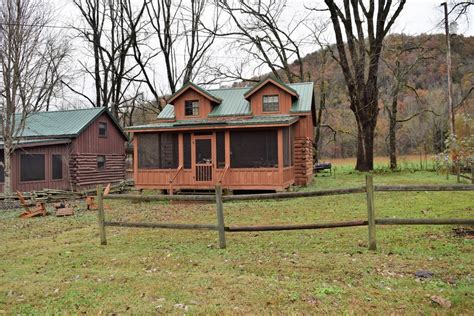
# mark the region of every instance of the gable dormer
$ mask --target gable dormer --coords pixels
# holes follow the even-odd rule
[[[168,103],[174,106],[175,120],[182,120],[203,119],[207,118],[212,109],[220,104],[222,100],[214,96],[209,92],[193,83],[190,82],[186,84],[174,94],[171,97],[168,101]]]
[[[293,101],[298,99],[299,95],[295,90],[284,83],[272,78],[266,78],[255,85],[255,86],[245,93],[244,97],[250,104],[252,115],[276,115],[289,114],[290,112]]]

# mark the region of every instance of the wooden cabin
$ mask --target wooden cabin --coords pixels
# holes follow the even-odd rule
[[[283,190],[294,184],[299,185],[306,185],[312,180],[313,170],[312,166],[314,117],[314,95],[312,82],[287,84],[268,77],[251,88],[231,88],[206,90],[192,83],[186,84],[169,99],[168,103],[158,117],[159,123],[131,127],[127,129],[133,133],[134,153],[134,181],[137,188],[146,189],[180,190],[189,189],[212,189],[219,182],[224,189],[237,190]]]
[[[77,190],[99,184],[118,182],[125,179],[125,144],[127,137],[118,123],[105,107],[87,109],[31,113],[27,118],[21,139],[11,157],[12,169],[12,192],[17,190],[25,192],[46,189]],[[4,174],[3,168],[0,168],[0,189],[3,193]],[[3,142],[0,142],[0,160],[4,160]]]

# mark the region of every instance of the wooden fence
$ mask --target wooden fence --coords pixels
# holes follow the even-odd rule
[[[194,195],[190,196],[170,195],[153,195],[143,196],[139,195],[111,194],[104,197],[102,186],[97,186],[98,215],[101,245],[106,245],[106,226],[175,229],[210,230],[218,232],[219,248],[226,248],[226,233],[266,231],[302,230],[309,229],[321,229],[362,226],[368,226],[369,250],[376,250],[376,225],[474,225],[474,218],[456,219],[451,218],[439,219],[408,218],[404,219],[394,218],[376,218],[374,202],[374,191],[385,192],[448,191],[474,191],[474,185],[396,185],[392,186],[382,185],[373,185],[373,177],[369,173],[366,177],[366,186],[341,189],[334,189],[314,191],[273,193],[246,195],[223,196],[221,185],[216,186],[215,195]],[[366,193],[367,209],[367,219],[348,221],[324,223],[285,225],[250,226],[226,226],[224,219],[224,202],[229,201],[256,200],[285,199],[293,198],[327,196],[346,194],[359,194]],[[216,201],[216,223],[208,224],[155,223],[127,222],[106,221],[102,199],[123,199],[139,201],[163,201],[167,200],[184,201]]]

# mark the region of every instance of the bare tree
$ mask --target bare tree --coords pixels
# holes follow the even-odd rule
[[[337,53],[332,56],[339,64],[342,70],[350,99],[350,107],[356,118],[358,132],[357,143],[357,158],[356,169],[360,171],[373,170],[374,132],[379,111],[378,104],[378,72],[381,53],[384,39],[405,5],[406,0],[401,0],[394,4],[389,0],[379,0],[376,6],[374,0],[369,1],[368,7],[364,1],[344,0],[341,6],[333,0],[324,0],[330,15],[334,30],[336,41]]]
[[[216,4],[229,16],[229,23],[233,28],[227,31],[220,31],[215,34],[219,36],[236,38],[230,49],[241,49],[258,63],[255,68],[268,67],[274,77],[283,81],[292,82],[299,82],[305,80],[305,75],[300,48],[302,39],[297,37],[306,19],[294,19],[291,24],[283,23],[281,16],[286,6],[286,0],[271,0],[251,2],[240,0],[233,1],[223,0],[217,0]],[[232,70],[228,65],[222,65],[216,73],[224,78],[230,78],[234,80],[255,81],[255,79],[242,77],[242,70]]]
[[[0,5],[0,111],[4,159],[0,164],[4,173],[4,191],[5,195],[11,194],[11,156],[21,140],[27,117],[33,112],[48,108],[59,88],[64,73],[61,69],[69,50],[68,45],[59,40],[57,35],[50,32],[46,27],[51,20],[51,9],[46,1],[34,0],[3,0]]]
[[[208,61],[209,55],[209,51],[214,42],[216,37],[213,31],[217,29],[219,17],[218,11],[214,11],[213,23],[212,27],[205,27],[201,21],[206,11],[211,9],[207,0],[190,0],[188,6],[188,2],[167,0],[149,0],[146,5],[147,10],[151,25],[158,40],[159,46],[165,63],[167,79],[171,93],[176,92],[178,84],[183,84],[195,80],[201,69]]]
[[[93,60],[93,71],[87,64],[80,61],[85,72],[94,80],[95,88],[95,101],[83,93],[70,86],[71,90],[85,97],[95,107],[105,106],[110,108],[112,115],[118,117],[121,104],[128,102],[127,91],[134,81],[129,79],[139,75],[135,71],[136,65],[131,65],[128,61],[134,40],[133,35],[143,15],[144,5],[134,13],[131,0],[72,0],[79,10],[86,24],[85,28],[75,28],[91,47]]]
[[[467,20],[468,18],[468,13],[470,8],[474,7],[474,1],[472,0],[465,1],[459,0],[455,0],[451,1],[451,9],[448,14],[453,14],[455,15],[454,20],[458,20],[460,17],[465,16]]]
[[[404,90],[412,91],[416,96],[416,100],[419,101],[419,97],[416,88],[410,85],[408,81],[409,77],[414,70],[431,58],[429,49],[424,48],[424,43],[416,43],[409,37],[400,34],[400,36],[391,38],[386,44],[384,48],[384,56],[382,59],[388,71],[389,75],[386,81],[389,88],[388,94],[390,101],[385,105],[385,109],[388,114],[389,120],[389,146],[390,168],[394,171],[397,167],[397,130],[400,124],[411,120],[426,112],[436,113],[429,109],[420,109],[405,118],[398,118],[399,101],[400,95]]]

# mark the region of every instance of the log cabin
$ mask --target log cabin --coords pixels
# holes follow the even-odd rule
[[[115,119],[105,107],[85,109],[31,113],[26,119],[21,138],[18,142],[11,158],[12,171],[11,180],[12,192],[19,191],[25,192],[46,189],[79,190],[97,185],[118,182],[125,179],[125,145],[127,137],[123,130]],[[3,167],[0,167],[0,189],[3,193],[4,181],[4,174]],[[0,144],[0,160],[4,162],[3,140]]]
[[[175,190],[202,190],[212,189],[217,184],[221,184],[224,189],[235,190],[269,190],[282,191],[293,185],[307,185],[313,178],[313,134],[315,116],[313,82],[286,84],[272,78],[267,78],[250,88],[231,88],[208,90],[189,82],[171,96],[167,104],[159,115],[157,123],[130,127],[126,129],[133,134],[134,154],[134,176],[135,186],[140,189],[161,189],[171,193]]]

